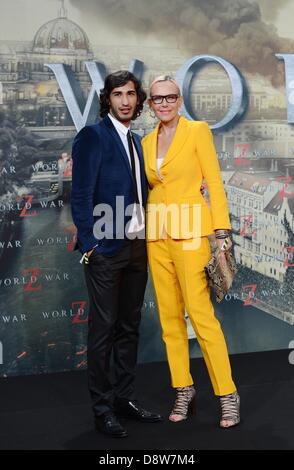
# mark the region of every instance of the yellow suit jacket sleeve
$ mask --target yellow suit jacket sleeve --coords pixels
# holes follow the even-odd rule
[[[207,122],[198,123],[197,130],[198,134],[196,140],[197,154],[203,175],[207,184],[211,207],[212,222],[213,230],[220,229],[230,229],[231,227],[225,191],[222,182],[222,177],[214,144],[213,137]]]

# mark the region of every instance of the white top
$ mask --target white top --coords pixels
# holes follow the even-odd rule
[[[163,162],[164,158],[165,157],[160,157],[162,158],[157,158],[156,161],[157,167],[157,171],[159,174],[159,170]]]
[[[135,164],[135,169],[137,185],[137,189],[139,201],[139,209],[141,212],[141,219],[143,223],[139,225],[136,212],[136,203],[134,206],[132,218],[129,224],[128,233],[133,233],[141,231],[145,227],[144,220],[144,214],[142,206],[142,193],[141,182],[140,167],[139,158],[135,146],[133,145],[134,156]],[[129,160],[130,166],[131,168],[131,162],[127,137],[127,134],[131,127],[127,127],[115,118],[108,112],[108,116],[112,122],[120,137]]]

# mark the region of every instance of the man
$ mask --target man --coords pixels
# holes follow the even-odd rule
[[[130,132],[130,122],[140,115],[146,95],[136,77],[128,71],[120,71],[107,76],[104,87],[100,94],[100,114],[103,119],[98,124],[84,127],[75,138],[72,152],[73,164],[71,200],[73,219],[78,231],[77,238],[77,246],[82,254],[90,304],[88,346],[88,374],[89,388],[92,400],[96,429],[114,437],[125,437],[128,433],[118,420],[119,414],[145,422],[155,422],[163,420],[161,416],[143,409],[134,397],[134,382],[137,357],[138,335],[141,311],[147,279],[146,247],[144,237],[144,218],[143,214],[147,198],[147,189],[140,138]],[[115,381],[113,386],[110,375],[110,361],[113,353]]]

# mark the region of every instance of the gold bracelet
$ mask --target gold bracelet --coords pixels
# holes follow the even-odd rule
[[[223,239],[229,236],[229,234],[228,230],[220,229],[218,230],[216,230],[215,233],[216,238],[221,239]]]

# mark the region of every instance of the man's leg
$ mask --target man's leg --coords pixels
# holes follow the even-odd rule
[[[129,259],[128,263],[122,272],[120,286],[118,312],[118,316],[115,328],[114,353],[116,384],[115,389],[117,398],[134,399],[134,388],[135,370],[137,362],[137,355],[141,312],[147,280],[147,257],[145,240],[136,239],[128,241],[129,253]]]
[[[110,360],[113,347],[115,326],[117,320],[119,296],[122,271],[128,259],[122,249],[118,254],[112,257],[106,257],[96,251],[93,252],[89,259],[89,264],[85,266],[85,274],[89,297],[90,306],[89,317],[88,348],[88,376],[89,390],[91,395],[94,414],[97,417],[108,411],[112,411],[113,391],[113,387],[110,377]]]
[[[147,257],[145,240],[136,240],[130,241],[130,259],[128,264],[122,273],[120,291],[118,315],[115,331],[114,353],[116,380],[116,385],[115,389],[116,395],[115,408],[118,413],[127,417],[146,422],[159,422],[163,420],[159,414],[148,411],[141,406],[137,400],[134,400],[134,389],[135,371],[137,360],[137,353],[141,312],[147,280]]]

